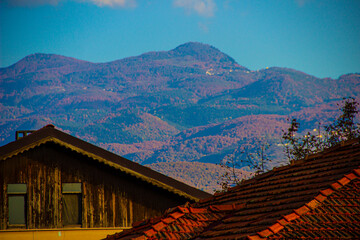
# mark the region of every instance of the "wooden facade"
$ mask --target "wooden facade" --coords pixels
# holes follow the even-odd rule
[[[0,230],[19,229],[56,229],[69,227],[76,228],[90,228],[129,227],[134,222],[159,215],[168,208],[183,204],[188,201],[192,202],[209,195],[208,194],[129,161],[57,130],[52,127],[48,127],[39,130],[15,142],[11,146],[0,147],[0,184],[1,188],[0,197]],[[15,184],[22,184],[26,185],[25,202],[25,224],[12,224],[9,220],[9,197],[12,192],[8,190]],[[64,186],[77,183],[78,188],[77,193],[80,199],[79,208],[79,224],[67,225],[65,218],[65,197],[67,193]]]

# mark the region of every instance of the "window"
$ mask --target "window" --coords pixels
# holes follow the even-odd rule
[[[8,202],[9,220],[9,225],[26,225],[26,201],[27,185],[25,184],[8,184],[7,187]]]
[[[63,203],[62,208],[62,212],[63,224],[64,226],[69,225],[81,225],[82,202],[82,194],[81,183],[63,183],[62,186]]]

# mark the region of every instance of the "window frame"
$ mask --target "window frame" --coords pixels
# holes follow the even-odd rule
[[[62,204],[62,213],[61,211],[62,217],[62,223],[63,227],[82,227],[82,222],[83,218],[82,213],[83,215],[83,188],[82,183],[77,182],[74,182],[70,183],[62,183],[62,200],[61,198]],[[78,208],[78,222],[76,223],[68,223],[70,224],[65,223],[65,205],[66,199],[65,201],[66,196],[77,196]]]
[[[7,184],[7,189],[6,194],[7,192],[7,224],[8,228],[26,228],[27,226],[27,207],[28,209],[27,202],[27,184],[25,183],[15,183],[11,184]],[[11,219],[14,213],[10,213],[13,211],[16,211],[17,208],[18,210],[18,206],[15,206],[15,210],[12,210],[13,208],[10,207],[10,203],[12,198],[17,198],[19,197],[23,197],[22,202],[23,207],[23,211],[21,215],[22,221],[24,223],[11,223]]]

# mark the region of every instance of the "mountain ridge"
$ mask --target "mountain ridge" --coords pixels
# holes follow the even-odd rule
[[[241,66],[232,58],[218,49],[206,44],[189,42],[168,51],[152,52],[104,63],[93,63],[59,55],[39,54],[31,55],[6,68],[0,68],[0,145],[10,142],[16,130],[37,129],[51,123],[75,136],[115,152],[135,161],[148,164],[177,162],[181,161],[210,163],[214,164],[221,161],[239,145],[254,141],[258,137],[268,136],[270,143],[275,146],[271,150],[272,158],[280,159],[281,149],[277,148],[281,132],[287,125],[286,119],[292,116],[297,118],[305,128],[309,129],[318,122],[328,123],[336,114],[336,104],[344,97],[360,98],[360,74],[344,74],[337,79],[325,78],[318,78],[294,69],[275,67],[253,71]]]

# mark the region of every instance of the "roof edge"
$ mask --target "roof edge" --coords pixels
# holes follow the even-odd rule
[[[54,139],[54,137],[51,137],[49,136],[34,142],[26,145],[22,147],[17,150],[11,151],[10,153],[0,156],[0,160],[5,160],[12,157],[17,155],[34,148],[39,146],[47,142],[52,142]]]
[[[50,136],[41,137],[35,141],[26,142],[26,138],[27,139],[37,132],[45,129],[51,129],[51,131],[57,131],[62,134],[66,134],[74,138],[76,138],[68,134],[56,129],[53,125],[47,125],[31,134],[16,141],[25,141],[23,145],[17,149],[12,149],[8,152],[0,156],[0,160],[5,160],[12,157],[39,146],[46,143],[51,142],[59,145],[76,152],[88,157],[101,163],[103,163],[111,167],[131,175],[146,182],[150,184],[188,199],[197,202],[201,199],[201,197],[197,197],[179,189],[153,178],[149,176],[146,176],[136,171],[109,160],[103,157],[90,152],[72,144],[62,140],[55,134],[50,134]],[[120,157],[114,153],[108,152],[110,153]],[[93,145],[95,148],[100,148],[94,145]],[[79,140],[84,142],[83,140],[79,139]],[[8,144],[15,143],[13,142]],[[108,151],[104,149],[104,151]],[[157,171],[151,170],[155,172]]]
[[[354,169],[351,173],[347,174],[343,177],[332,184],[331,184],[329,188],[320,191],[318,195],[314,199],[297,209],[293,210],[293,212],[289,214],[284,216],[280,219],[274,224],[268,227],[264,230],[256,233],[257,234],[247,236],[248,240],[257,240],[266,239],[270,236],[279,232],[284,229],[284,227],[308,212],[315,209],[331,195],[352,181],[356,179],[360,178],[360,168]]]
[[[177,189],[157,180],[143,175],[135,171],[115,163],[107,160],[106,159],[89,152],[85,151],[80,148],[73,146],[72,145],[62,141],[55,138],[52,141],[60,145],[77,152],[83,155],[87,156],[91,158],[121,171],[129,174],[137,178],[147,182],[151,184],[179,195],[195,201],[199,201],[200,199],[190,195],[182,191]]]

